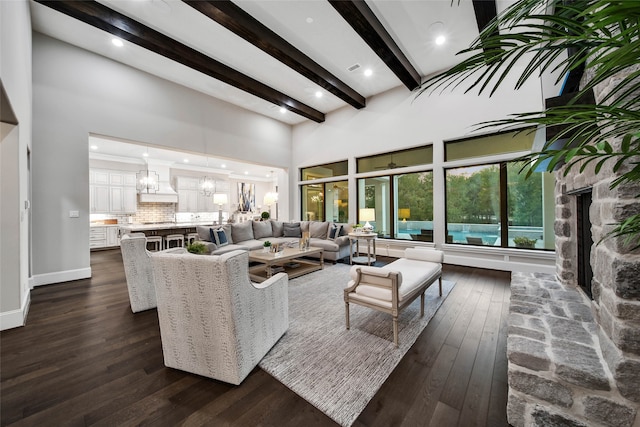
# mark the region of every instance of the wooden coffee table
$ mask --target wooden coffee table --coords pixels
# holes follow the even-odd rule
[[[323,269],[324,265],[323,252],[323,248],[311,247],[304,250],[296,248],[285,248],[280,252],[276,253],[264,252],[260,250],[249,251],[249,261],[261,263],[259,265],[249,268],[251,280],[258,282],[263,281],[271,277],[274,273],[274,269],[282,268],[282,271],[288,274],[290,279],[315,271]],[[314,254],[320,254],[319,261],[304,259],[302,258]]]

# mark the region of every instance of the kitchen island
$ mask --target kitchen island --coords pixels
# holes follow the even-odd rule
[[[196,233],[196,226],[200,226],[211,227],[215,225],[211,222],[180,222],[176,223],[172,222],[163,222],[159,223],[145,223],[123,224],[120,225],[120,230],[121,234],[136,233],[143,232],[147,237],[158,236],[163,238],[168,235],[180,234],[184,235],[184,241],[188,243],[188,235],[191,234]]]

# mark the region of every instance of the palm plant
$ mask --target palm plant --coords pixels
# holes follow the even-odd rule
[[[468,91],[488,92],[492,95],[510,74],[520,70],[514,89],[520,89],[529,77],[548,72],[559,74],[557,83],[570,72],[583,69],[587,78],[580,89],[566,105],[548,108],[544,111],[515,114],[501,120],[483,123],[480,127],[504,126],[543,125],[558,131],[540,150],[521,159],[527,161],[527,176],[540,166],[552,171],[564,164],[564,175],[576,167],[581,171],[591,164],[596,174],[604,168],[616,174],[610,189],[626,184],[636,185],[640,179],[640,60],[640,2],[619,0],[520,0],[502,13],[484,29],[470,47],[461,52],[470,56],[450,69],[428,79],[418,91],[417,95],[461,87]],[[632,243],[635,249],[640,248],[640,214],[630,214],[605,236],[624,236],[627,244]],[[597,103],[580,104],[580,100],[598,85],[614,77],[619,80],[616,86]]]

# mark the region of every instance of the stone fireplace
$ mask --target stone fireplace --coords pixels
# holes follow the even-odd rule
[[[612,229],[612,225],[633,214],[640,213],[640,184],[609,188],[616,175],[604,166],[597,175],[591,167],[580,173],[576,167],[565,177],[562,170],[556,172],[556,275],[513,273],[508,336],[509,383],[508,422],[515,426],[535,425],[590,426],[640,426],[640,291],[640,250],[632,251],[622,238],[601,239]],[[617,81],[613,80],[593,91],[597,102]]]

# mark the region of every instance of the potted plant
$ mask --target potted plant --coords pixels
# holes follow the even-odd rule
[[[527,248],[534,248],[537,241],[537,239],[525,237],[526,236],[517,236],[513,239],[516,246],[516,247]]]
[[[362,231],[362,225],[357,223],[353,225],[353,229],[355,233],[360,234]]]
[[[266,211],[263,211],[261,214],[261,220],[264,221],[268,220],[270,217],[270,213]]]
[[[272,245],[272,243],[268,240],[263,243],[263,252],[269,252]]]
[[[204,254],[208,251],[206,245],[200,242],[193,242],[187,246],[187,250],[189,253],[198,254]]]

